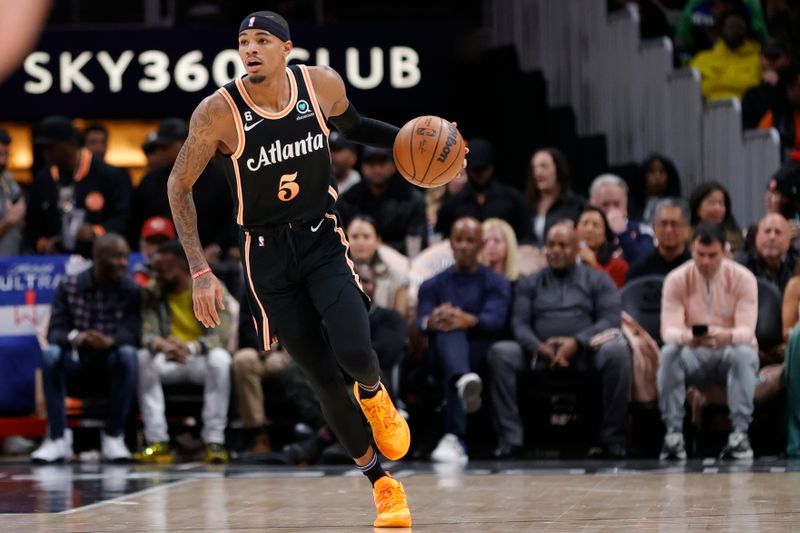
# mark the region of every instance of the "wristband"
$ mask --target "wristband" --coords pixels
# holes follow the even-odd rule
[[[211,267],[206,267],[192,274],[192,279],[195,280],[201,276],[212,271]]]

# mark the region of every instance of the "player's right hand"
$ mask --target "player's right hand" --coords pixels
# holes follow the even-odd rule
[[[223,300],[223,291],[221,283],[213,273],[209,272],[193,280],[192,296],[194,313],[197,319],[207,328],[212,328],[221,324],[217,311],[217,304],[221,310],[225,308]]]

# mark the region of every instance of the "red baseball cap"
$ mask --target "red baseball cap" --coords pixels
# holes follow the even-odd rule
[[[160,216],[156,216],[148,219],[144,222],[141,233],[141,237],[145,239],[156,236],[163,236],[169,239],[174,239],[176,236],[176,232],[173,223],[167,218]]]

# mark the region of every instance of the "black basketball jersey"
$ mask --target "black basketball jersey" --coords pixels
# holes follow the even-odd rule
[[[236,220],[241,227],[252,228],[315,220],[331,209],[336,201],[337,193],[331,182],[330,152],[328,142],[329,132],[315,95],[307,68],[303,65],[292,65],[285,69],[292,89],[289,104],[279,113],[271,113],[259,108],[246,91],[241,77],[218,89],[231,108],[236,126],[239,144],[236,151],[226,160],[224,166],[234,197]]]

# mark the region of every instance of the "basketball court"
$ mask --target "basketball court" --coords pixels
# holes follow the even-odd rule
[[[470,464],[466,469],[433,467],[430,463],[399,463],[391,471],[404,483],[413,515],[415,532],[546,532],[613,531],[672,532],[678,531],[753,532],[800,531],[800,463],[760,460],[746,466],[705,459],[671,467],[654,461],[605,462],[601,461],[491,462]],[[233,465],[212,468],[197,462],[167,467],[84,464],[36,467],[24,464],[0,465],[0,523],[3,531],[32,533],[47,532],[159,532],[186,531],[225,532],[300,531],[345,532],[371,531],[375,512],[368,481],[350,467],[322,467],[294,468]]]

